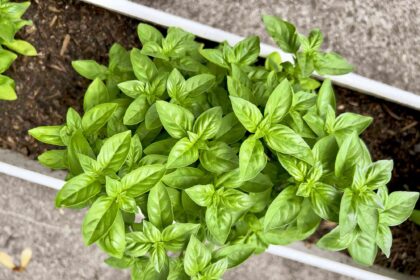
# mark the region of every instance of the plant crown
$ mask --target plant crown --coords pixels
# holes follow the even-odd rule
[[[370,265],[374,262],[378,247],[389,257],[392,240],[390,228],[409,218],[418,196],[415,192],[395,192],[388,194],[386,184],[390,181],[393,163],[390,159],[372,162],[368,149],[359,136],[372,123],[372,118],[352,113],[336,114],[336,103],[331,81],[327,79],[321,84],[311,77],[311,73],[338,75],[350,72],[352,68],[340,55],[320,50],[324,38],[318,29],[312,30],[307,37],[298,33],[292,24],[274,16],[264,16],[263,20],[268,32],[283,51],[293,54],[294,63],[283,61],[278,53],[272,53],[263,61],[259,59],[259,37],[251,36],[231,46],[225,42],[214,48],[206,48],[190,34],[178,28],[170,27],[165,35],[150,25],[140,24],[137,31],[143,48],[129,51],[115,43],[110,50],[108,67],[89,60],[73,61],[73,68],[85,78],[92,80],[84,96],[82,116],[70,107],[64,125],[38,127],[28,132],[39,141],[63,147],[39,155],[40,162],[52,169],[68,169],[68,180],[56,197],[56,207],[89,208],[82,225],[83,239],[86,245],[96,244],[110,256],[105,262],[114,267],[131,269],[133,279],[220,279],[226,270],[239,264],[255,253],[261,253],[271,244],[286,244],[309,237],[325,219],[338,225],[319,240],[318,247],[336,251],[347,249],[352,257],[361,264]]]

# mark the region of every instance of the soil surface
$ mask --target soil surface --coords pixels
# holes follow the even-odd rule
[[[18,100],[11,102],[0,101],[0,147],[14,150],[33,158],[50,147],[36,141],[27,135],[27,130],[37,126],[63,123],[66,111],[70,106],[80,111],[84,92],[89,82],[78,75],[71,67],[71,60],[82,59],[92,59],[107,64],[108,51],[112,44],[117,42],[128,48],[139,45],[136,29],[138,21],[77,1],[69,0],[34,0],[26,16],[34,21],[34,26],[21,31],[19,36],[33,43],[38,50],[39,56],[34,58],[20,57],[7,73],[16,80]],[[363,135],[374,160],[383,159],[393,159],[395,164],[392,181],[389,185],[390,190],[405,190],[420,191],[420,116],[420,112],[344,89],[336,88],[339,112],[349,111],[374,116],[374,122]],[[378,256],[377,263],[404,273],[420,276],[420,267],[417,263],[420,259],[420,227],[409,221],[400,226],[393,228],[394,242],[391,256],[388,260],[382,255]]]

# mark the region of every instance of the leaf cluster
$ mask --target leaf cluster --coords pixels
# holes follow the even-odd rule
[[[9,68],[16,59],[18,54],[29,56],[35,56],[37,53],[34,47],[30,43],[23,40],[15,39],[15,34],[22,28],[28,25],[32,25],[32,22],[21,18],[26,11],[30,7],[30,2],[11,2],[8,0],[0,0],[0,100],[16,100],[15,84],[14,80],[7,76],[2,74]]]
[[[38,160],[52,169],[68,169],[68,180],[56,197],[56,207],[88,208],[82,228],[84,242],[88,245],[95,243],[111,256],[106,262],[114,267],[131,269],[133,279],[219,279],[227,269],[236,266],[255,253],[261,253],[271,244],[286,244],[306,238],[315,232],[322,220],[334,222],[338,226],[321,239],[318,245],[329,250],[348,250],[356,261],[369,265],[373,263],[378,247],[388,256],[392,240],[389,226],[397,225],[409,217],[419,193],[401,192],[387,193],[386,184],[390,181],[393,163],[389,159],[373,162],[360,134],[372,123],[372,118],[352,113],[336,114],[335,95],[330,81],[326,80],[321,84],[309,76],[314,70],[326,74],[344,74],[352,69],[339,55],[321,52],[322,36],[318,30],[312,30],[308,37],[297,33],[293,25],[276,17],[264,16],[267,30],[282,50],[293,54],[296,63],[283,62],[277,53],[271,54],[263,64],[257,62],[259,54],[259,39],[253,35],[232,46],[224,42],[215,48],[206,48],[195,40],[193,35],[178,28],[169,28],[166,35],[149,25],[139,24],[138,32],[143,48],[128,51],[116,43],[110,50],[108,67],[87,59],[73,62],[76,71],[92,81],[85,94],[83,116],[69,108],[64,125],[39,127],[28,131],[37,140],[63,148],[44,152]]]

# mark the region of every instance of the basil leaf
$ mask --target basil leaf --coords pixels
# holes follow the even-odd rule
[[[154,63],[145,55],[141,54],[141,51],[135,48],[131,51],[130,55],[131,61],[133,67],[134,73],[136,77],[139,81],[146,82],[152,81],[158,74],[158,71]]]
[[[295,157],[309,164],[313,164],[313,157],[312,152],[308,144],[298,134],[288,127],[283,125],[278,124],[273,126],[268,132],[265,137],[265,139],[270,148],[280,153],[290,155]]]
[[[353,71],[353,66],[347,62],[344,58],[337,54],[332,52],[327,53],[323,54],[318,54],[317,58],[315,61],[315,68],[317,72],[321,75],[339,75],[346,74]]]
[[[238,167],[238,157],[234,149],[233,149],[223,142],[216,141],[209,144],[209,149],[201,151],[199,157],[201,165],[207,170],[214,173],[219,174],[232,170]]]
[[[264,227],[265,231],[275,230],[280,228],[292,222],[297,216],[301,208],[301,204],[303,200],[302,197],[296,196],[296,188],[292,186],[289,186],[280,193],[274,200],[270,205],[267,210],[264,220]]]
[[[191,277],[196,275],[200,272],[203,271],[206,266],[210,263],[211,259],[211,254],[210,250],[193,235],[190,239],[185,253],[184,264],[184,268],[186,273]]]
[[[194,118],[193,114],[186,109],[178,105],[162,101],[156,101],[156,108],[161,122],[166,131],[174,138],[180,139],[181,138],[187,136],[187,131],[191,131],[193,126]]]
[[[355,232],[347,234],[348,235],[341,236],[340,231],[340,226],[335,227],[332,231],[325,235],[317,242],[317,246],[323,249],[334,251],[340,251],[345,249],[348,248],[353,241],[357,236]]]
[[[134,125],[139,123],[143,121],[149,108],[149,105],[147,99],[144,95],[140,95],[130,104],[125,113],[123,120],[124,125]]]
[[[122,258],[123,256],[126,245],[125,234],[125,228],[123,218],[121,213],[119,212],[116,217],[114,222],[109,230],[107,234],[98,241],[98,246],[104,251],[111,256],[117,258]]]
[[[204,207],[210,206],[212,202],[213,198],[213,195],[215,192],[214,186],[210,184],[206,185],[197,185],[193,187],[186,189],[185,191],[192,200],[198,205]]]
[[[202,113],[197,119],[194,124],[193,131],[200,137],[205,140],[213,138],[217,133],[220,128],[222,120],[222,111],[221,107],[214,107]]]
[[[85,94],[83,101],[83,107],[84,111],[87,111],[97,105],[108,102],[110,98],[107,87],[106,86],[102,81],[101,79],[97,78],[95,78],[89,86]]]
[[[230,96],[231,101],[233,110],[236,116],[241,123],[247,130],[251,132],[255,132],[257,128],[263,117],[260,111],[255,105],[248,101],[238,97]]]
[[[267,158],[264,152],[264,148],[262,143],[257,139],[250,137],[243,142],[240,149],[239,156],[239,162],[240,176],[244,182],[252,179],[256,177],[265,167],[267,162]]]
[[[82,227],[83,239],[86,245],[90,245],[105,236],[108,232],[114,223],[117,216],[119,212],[118,207],[114,198],[108,197],[103,196],[103,197],[98,198],[89,210],[84,218]]]
[[[67,181],[57,194],[55,202],[55,207],[76,207],[83,204],[91,199],[97,195],[102,189],[101,185],[97,182],[95,177],[87,173],[83,173]]]
[[[268,100],[265,108],[264,115],[270,117],[272,123],[279,123],[282,119],[289,111],[292,105],[293,99],[293,92],[290,84],[288,80],[284,79],[274,90],[271,94]]]
[[[123,177],[121,180],[123,187],[126,191],[127,195],[133,197],[137,197],[147,192],[152,188],[160,181],[164,174],[165,170],[164,166],[160,164],[155,164],[151,165],[148,165],[140,167],[132,171]]]
[[[274,16],[264,15],[263,20],[267,33],[271,36],[278,46],[284,51],[288,53],[296,53],[299,48],[300,44],[298,38],[295,26],[290,23],[279,18]]]
[[[28,133],[33,137],[39,141],[48,144],[60,146],[65,146],[60,136],[60,130],[64,127],[62,126],[39,126],[41,127],[34,128],[29,130]]]
[[[95,80],[93,79],[99,78],[100,80],[104,80],[107,78],[108,70],[105,66],[101,65],[96,62],[92,60],[80,60],[76,61],[72,61],[72,66],[76,71],[78,73],[82,76],[90,80]]]
[[[419,192],[407,192],[397,191],[391,193],[388,198],[385,207],[384,211],[380,215],[380,222],[388,226],[395,226],[400,224],[408,218],[411,214],[414,208],[419,197]]]
[[[65,150],[50,150],[45,152],[38,156],[38,161],[43,165],[49,168],[54,169],[64,169],[68,168],[67,159],[67,151]]]
[[[341,200],[339,216],[340,231],[340,235],[343,236],[350,233],[356,228],[357,222],[357,208],[356,208],[354,195],[350,189],[346,189]]]
[[[84,132],[88,134],[94,134],[98,132],[108,121],[119,105],[112,103],[104,103],[95,106],[86,112],[82,119],[82,127]]]
[[[205,180],[205,173],[201,170],[197,168],[189,167],[183,167],[177,169],[173,172],[165,175],[162,179],[162,182],[166,185],[173,188],[180,189],[186,189],[196,185]]]
[[[353,259],[360,264],[369,266],[373,264],[377,254],[377,247],[374,239],[371,235],[364,233],[360,233],[354,241],[349,245],[348,250]]]
[[[185,167],[195,162],[199,158],[199,154],[197,145],[189,140],[188,138],[181,138],[175,145],[171,150],[168,157],[167,168],[176,168]]]
[[[158,183],[151,189],[148,198],[147,208],[148,216],[149,220],[157,227],[162,229],[169,225],[173,223],[173,211],[171,203],[168,192],[167,192],[166,188],[162,183]]]
[[[164,243],[165,248],[172,251],[180,251],[183,249],[186,242],[192,234],[196,234],[200,226],[196,224],[186,223],[175,223],[165,228],[162,233],[162,239]]]
[[[112,136],[106,140],[101,148],[100,152],[99,152],[97,160],[99,165],[104,169],[112,170],[114,171],[118,171],[124,163],[127,157],[129,151],[131,139],[131,131],[126,131]]]

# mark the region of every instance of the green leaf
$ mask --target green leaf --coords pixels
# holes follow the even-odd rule
[[[210,90],[213,86],[215,82],[215,76],[210,74],[201,74],[192,77],[185,81],[184,86],[185,91],[188,92],[188,97],[195,97],[201,94]]]
[[[176,168],[185,167],[195,162],[199,157],[199,152],[196,143],[191,142],[188,138],[181,138],[175,145],[172,149],[168,157],[167,168]]]
[[[335,133],[341,133],[355,130],[359,134],[363,132],[371,123],[373,119],[371,118],[373,117],[364,116],[357,114],[347,112],[338,116],[335,121],[333,128]]]
[[[64,169],[68,168],[67,161],[67,151],[65,150],[50,150],[45,152],[38,156],[38,161],[43,165],[49,168],[54,169]]]
[[[340,232],[340,236],[344,236],[354,231],[357,225],[357,208],[356,208],[354,195],[351,190],[352,189],[346,189],[343,195],[341,200],[339,216]]]
[[[206,185],[197,185],[193,187],[186,189],[185,191],[192,200],[198,205],[203,207],[207,207],[210,206],[213,200],[213,196],[215,192],[214,186],[210,184]]]
[[[97,105],[108,102],[110,98],[107,87],[106,86],[99,78],[95,78],[89,86],[85,94],[83,102],[83,107],[84,111],[87,111]]]
[[[164,267],[169,265],[169,259],[165,250],[162,244],[157,244],[152,251],[150,259],[150,262],[154,265],[155,271],[159,272],[160,273],[164,268]]]
[[[0,100],[16,100],[17,98],[15,90],[15,84],[14,80],[6,76],[2,75],[0,75]]]
[[[165,175],[162,179],[162,182],[166,185],[173,188],[180,189],[186,189],[196,185],[206,179],[205,173],[201,170],[197,168],[189,167],[183,167],[181,168],[177,168],[175,171]]]
[[[92,158],[96,155],[94,153],[88,142],[81,131],[82,130],[78,130],[70,137],[68,145],[68,154],[67,154],[69,169],[72,174],[79,174],[83,172],[83,170],[79,159],[81,154],[88,156]]]
[[[90,245],[105,236],[108,232],[112,226],[119,212],[118,207],[116,203],[114,198],[108,197],[102,197],[98,198],[89,210],[84,218],[82,227],[83,239],[86,245]]]
[[[224,209],[219,207],[216,205],[211,205],[206,211],[205,216],[205,220],[208,230],[215,241],[219,244],[224,244],[228,237],[232,227],[233,223],[232,217],[230,213]]]
[[[117,85],[120,90],[126,95],[135,99],[135,98],[139,97],[139,95],[146,93],[146,89],[147,85],[145,82],[134,80],[130,80],[132,81],[127,81],[120,83]]]
[[[259,109],[255,105],[248,101],[244,99],[238,97],[230,96],[231,101],[233,110],[236,116],[241,123],[247,130],[251,132],[255,132],[257,128],[263,117]]]
[[[151,189],[148,198],[147,208],[148,216],[149,220],[158,228],[162,229],[171,224],[172,224],[174,218],[173,211],[170,198],[165,186],[161,183],[158,183]]]
[[[139,49],[133,48],[130,54],[131,61],[136,78],[140,81],[145,82],[150,82],[158,75],[158,71],[154,63],[145,55],[143,55]]]
[[[98,243],[99,247],[109,255],[116,258],[122,258],[125,250],[126,245],[125,234],[125,226],[122,214],[119,211],[114,222],[106,235],[99,240]]]
[[[207,150],[201,150],[199,157],[201,165],[207,170],[214,173],[219,174],[232,170],[238,167],[238,157],[235,150],[223,142],[217,141],[213,141],[209,146]]]
[[[240,65],[249,65],[255,62],[257,59],[259,55],[260,49],[260,44],[259,37],[257,36],[250,36],[237,43],[234,47],[234,51],[235,63],[239,64]]]
[[[409,218],[414,208],[419,197],[419,192],[409,192],[397,191],[391,193],[388,198],[385,207],[384,211],[380,213],[380,223],[389,226],[395,226],[400,224]]]
[[[217,260],[223,259],[226,258],[228,262],[228,268],[231,268],[237,266],[242,263],[246,260],[254,253],[255,249],[255,247],[249,244],[233,244],[235,245],[230,245],[223,247],[219,249],[213,253],[213,258]]]
[[[12,52],[8,51],[4,49],[0,49],[0,73],[2,73],[6,71],[11,65],[17,57],[17,55]]]
[[[365,178],[365,183],[369,188],[373,190],[385,185],[391,180],[393,165],[393,161],[391,160],[380,160],[373,163],[367,168]]]
[[[60,146],[65,146],[61,139],[60,134],[60,130],[64,127],[62,126],[39,126],[41,127],[34,128],[29,130],[28,133],[33,137],[39,141],[48,144]]]
[[[116,110],[118,106],[116,103],[104,103],[95,106],[88,110],[82,118],[82,126],[85,133],[90,134],[94,134],[98,132],[108,121]]]
[[[368,266],[374,265],[373,264],[377,254],[377,248],[374,237],[368,234],[360,233],[354,241],[349,245],[348,250],[353,259],[360,264]]]
[[[15,39],[9,42],[5,42],[4,45],[9,49],[14,51],[15,52],[25,56],[36,56],[37,54],[37,52],[34,46],[28,42],[23,40],[17,40]]]
[[[142,23],[140,23],[137,28],[137,30],[138,36],[142,44],[143,45],[147,43],[148,42],[154,42],[158,44],[161,44],[163,37],[160,31],[158,30],[154,27],[150,25]]]
[[[274,90],[271,94],[268,100],[265,108],[264,115],[270,117],[272,123],[279,123],[283,118],[289,111],[292,105],[293,99],[293,92],[290,84],[288,80],[284,79]]]
[[[338,221],[338,215],[340,207],[340,196],[338,191],[332,186],[322,183],[317,183],[314,190],[310,193],[310,198],[313,209],[320,217],[326,220]]]
[[[57,207],[77,207],[78,205],[82,205],[97,195],[102,189],[101,185],[97,182],[95,177],[87,173],[83,173],[70,179],[71,180],[67,181],[57,194],[56,196],[55,205]]]
[[[318,241],[316,245],[322,249],[324,249],[332,251],[340,251],[345,249],[348,248],[353,241],[357,236],[358,235],[354,232],[343,236],[341,236],[340,231],[340,226],[338,226],[335,228],[330,232],[325,235]]]
[[[72,61],[72,66],[76,71],[78,73],[82,76],[90,80],[94,80],[95,78],[99,78],[100,80],[104,80],[107,78],[108,72],[108,68],[92,60],[78,60],[76,61]]]
[[[124,125],[135,125],[143,121],[145,118],[147,111],[149,108],[149,104],[145,95],[140,95],[130,104],[126,111],[124,115],[123,121]]]
[[[271,36],[278,46],[284,51],[288,53],[296,53],[299,48],[300,44],[298,38],[295,26],[290,23],[279,18],[274,16],[264,15],[263,20],[267,33]]]
[[[159,164],[155,164],[151,165],[148,165],[140,167],[132,171],[123,177],[121,180],[123,187],[126,191],[127,195],[133,197],[137,197],[147,192],[157,184],[161,179],[165,173],[165,169],[163,165]]]
[[[127,131],[112,136],[106,140],[101,148],[100,152],[99,152],[97,160],[99,165],[104,169],[112,170],[116,172],[119,170],[124,163],[127,157],[129,151],[131,138],[131,131]]]
[[[301,136],[288,127],[283,125],[277,124],[272,127],[266,134],[265,139],[270,148],[280,153],[290,155],[295,157],[309,164],[313,164],[313,157],[312,152],[309,146]]]
[[[337,154],[335,165],[335,175],[338,177],[342,176],[349,177],[354,173],[355,168],[356,164],[363,166],[371,162],[366,161],[364,149],[362,145],[361,140],[357,135],[357,133],[353,133],[347,137],[341,145]]]
[[[217,49],[199,49],[200,54],[207,60],[223,68],[229,68],[229,66],[225,60],[223,56],[223,52]]]
[[[353,71],[353,66],[347,62],[344,58],[337,54],[332,52],[328,52],[330,53],[318,54],[317,58],[315,61],[315,68],[319,75],[341,75],[349,73]]]
[[[193,235],[190,239],[185,253],[184,264],[184,268],[186,273],[191,277],[196,275],[205,269],[211,260],[211,254],[210,250]]]
[[[159,115],[160,120],[166,131],[174,138],[180,139],[181,138],[187,136],[187,131],[191,131],[193,126],[194,118],[192,113],[186,109],[178,105],[169,103],[164,101],[156,101],[156,108]]]
[[[260,140],[256,139],[252,137],[247,138],[242,144],[240,148],[239,157],[239,162],[240,176],[243,181],[247,181],[252,179],[256,177],[265,167],[267,162],[267,157],[264,152],[264,147]]]
[[[335,95],[332,86],[331,80],[326,78],[323,82],[321,87],[318,93],[317,102],[317,106],[319,113],[322,117],[326,115],[328,110],[328,106],[330,106],[334,109],[336,108],[336,104]]]
[[[264,227],[265,231],[275,230],[280,228],[292,222],[296,218],[299,213],[303,199],[302,197],[296,196],[296,188],[292,186],[289,186],[280,193],[269,206],[266,214],[264,218]]]
[[[219,260],[216,262],[209,265],[204,271],[204,275],[210,278],[211,279],[220,279],[222,276],[226,271],[228,267],[228,261],[225,257],[224,259]]]
[[[166,249],[172,251],[181,251],[184,247],[187,240],[189,240],[190,236],[198,231],[201,225],[189,223],[175,223],[170,225],[163,230],[162,235],[162,240]]]
[[[205,140],[210,139],[215,137],[220,128],[222,120],[222,115],[223,113],[221,107],[214,107],[207,110],[200,115],[194,123],[193,130],[200,138]]]
[[[379,224],[377,229],[376,236],[376,243],[378,246],[380,248],[387,258],[389,258],[392,244],[392,233],[389,227],[385,225],[381,224]]]

